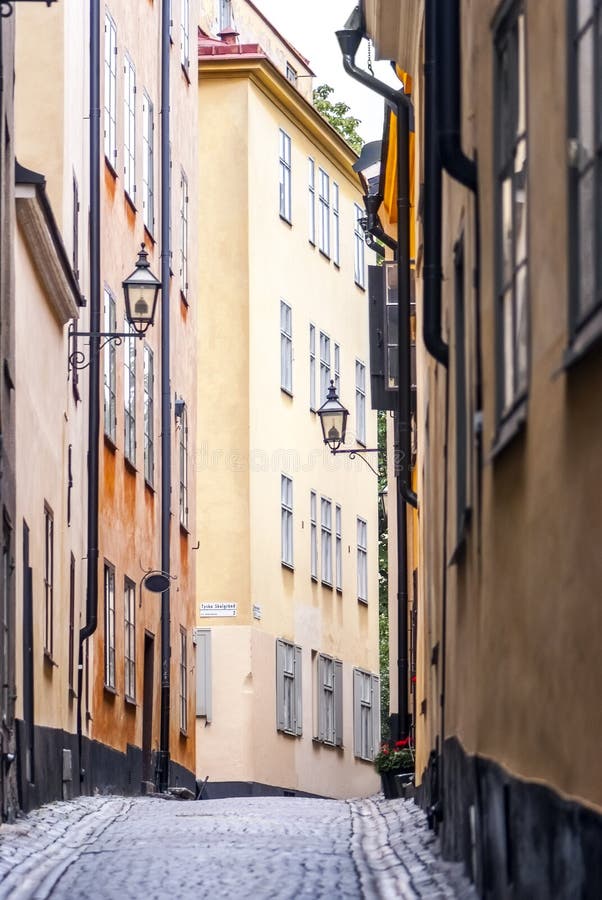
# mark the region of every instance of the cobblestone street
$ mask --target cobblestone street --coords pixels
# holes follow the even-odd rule
[[[459,898],[471,900],[476,896],[458,867],[441,861],[436,840],[426,827],[423,813],[409,801],[384,801],[378,797],[348,802],[297,798],[263,798],[186,802],[156,798],[97,797],[50,805],[0,829],[0,898],[145,898],[262,898]]]

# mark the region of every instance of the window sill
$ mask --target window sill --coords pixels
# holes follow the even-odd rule
[[[311,575],[310,577],[312,582],[314,582],[316,585],[318,582],[318,578],[317,576]]]
[[[368,600],[363,598],[358,597],[357,600],[357,602],[364,606],[368,607]]]
[[[118,180],[118,174],[116,170],[113,165],[105,154],[104,158],[106,167],[109,171],[114,180]]]
[[[323,587],[331,591],[333,590],[333,586],[332,583],[322,579],[321,582],[322,587]]]
[[[365,293],[366,290],[365,285],[362,284],[356,281],[355,282],[355,286],[364,293]]]
[[[145,238],[149,238],[148,239],[153,246],[157,243],[153,235],[146,223],[144,225],[144,234]]]
[[[281,561],[281,567],[291,572],[294,572],[294,565],[286,562],[285,561]]]
[[[145,488],[154,496],[156,492],[156,491],[152,483],[145,478]]]
[[[71,701],[75,700],[79,697],[78,696],[76,692],[73,688],[74,687],[69,687],[68,694],[69,700]]]
[[[134,461],[130,460],[127,456],[124,456],[124,460],[125,468],[131,475],[136,476],[137,474],[137,469]]]
[[[127,190],[124,190],[125,199],[132,211],[136,215],[137,213],[137,208],[134,200],[130,195]]]
[[[104,435],[104,443],[112,453],[116,454],[117,450],[117,446],[114,440],[110,435],[105,432]]]
[[[462,525],[457,541],[448,562],[448,567],[461,564],[465,558],[466,554],[467,539],[470,525],[471,515],[471,508],[465,508]]]
[[[186,293],[180,287],[180,299],[183,304],[188,308],[190,304]]]
[[[188,60],[187,64],[181,62],[181,69],[187,84],[189,85],[191,84],[190,71],[190,64]]]
[[[341,266],[339,262],[335,261],[333,263],[336,270],[339,271],[341,270]]]
[[[320,249],[319,251],[320,255],[330,263],[331,259],[330,255],[326,252],[324,250]]]
[[[286,730],[281,728],[277,728],[277,732],[282,735],[286,737],[294,738],[298,739],[302,737],[302,734],[298,734],[295,732],[290,730]]]
[[[292,221],[284,216],[282,213],[279,213],[279,217],[282,222],[286,224],[290,227],[292,228]]]
[[[137,705],[135,698],[125,695],[124,700],[125,705],[133,708],[136,709]]]
[[[343,594],[343,590],[342,587],[336,587],[336,593],[340,596],[344,595]]]
[[[590,355],[590,353],[602,343],[602,305],[597,310],[586,324],[581,327],[576,333],[572,341],[565,351],[563,363],[563,368],[567,371],[575,366],[579,362]]]
[[[190,536],[190,531],[188,525],[180,521],[179,525],[180,529],[180,533],[187,538]]]
[[[490,462],[496,460],[501,453],[525,430],[527,418],[527,400],[525,396],[517,401],[513,409],[498,426],[498,430],[492,447],[490,451],[489,458]]]
[[[105,683],[103,687],[104,692],[108,694],[112,697],[117,697],[118,695],[116,688]]]
[[[187,740],[188,738],[188,734],[187,730],[180,728],[179,734],[180,732],[180,738],[183,739]]]
[[[53,668],[58,668],[58,663],[54,659],[51,653],[46,649],[44,649],[44,664],[48,666],[52,669]]]
[[[316,242],[310,239],[308,239],[308,242],[310,246],[314,249],[316,248]]]
[[[287,396],[291,399],[293,399],[293,395],[292,391],[281,385],[281,392]]]
[[[327,748],[327,749],[342,752],[340,753],[344,752],[344,748],[342,744],[338,744],[318,738],[319,737],[313,737],[311,742],[319,746]]]

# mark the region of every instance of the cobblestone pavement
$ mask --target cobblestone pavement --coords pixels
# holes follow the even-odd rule
[[[12,824],[0,827],[0,898],[43,898],[100,900],[108,898],[152,900],[156,898],[246,898],[256,900],[311,898],[455,898],[474,900],[475,894],[457,866],[441,862],[435,837],[427,830],[423,813],[408,800],[385,801],[379,796],[367,800],[339,801],[298,798],[259,798],[187,802],[157,798],[93,797],[49,805]]]

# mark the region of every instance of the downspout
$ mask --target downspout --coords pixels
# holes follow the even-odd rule
[[[161,505],[161,567],[163,574],[170,576],[170,512],[171,490],[171,419],[170,358],[170,236],[171,196],[170,173],[170,0],[163,0],[161,34],[161,264]],[[167,790],[169,783],[170,684],[170,592],[169,588],[161,594],[161,682],[160,745],[157,763],[157,786],[160,793]]]
[[[98,581],[99,483],[100,395],[100,339],[98,335],[101,329],[100,302],[101,269],[100,252],[100,67],[100,0],[90,0],[90,146],[89,151],[90,179],[90,310],[89,393],[88,449],[87,568],[86,623],[79,633],[77,709],[77,728],[79,759],[80,783],[84,780],[85,771],[82,765],[82,742],[83,644],[96,631],[98,620]]]

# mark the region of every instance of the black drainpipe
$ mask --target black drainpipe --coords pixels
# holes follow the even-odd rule
[[[410,483],[411,441],[410,395],[411,377],[409,344],[410,336],[410,250],[409,205],[409,132],[411,101],[403,92],[397,91],[355,66],[355,56],[364,34],[363,19],[359,6],[352,13],[344,29],[336,32],[342,53],[344,69],[355,80],[382,96],[397,109],[398,238],[396,255],[398,278],[399,327],[399,405],[397,413],[398,449],[395,462],[397,491],[398,585],[398,706],[397,735],[401,739],[408,734],[408,647],[407,628],[408,606],[407,581],[408,566],[406,504],[417,507],[417,498]]]
[[[170,165],[170,0],[163,0],[161,34],[161,266],[161,457],[161,566],[163,574],[170,575],[170,512],[171,490],[171,403],[170,370],[170,220],[171,211]],[[157,762],[157,786],[159,791],[166,791],[169,783],[170,684],[170,591],[169,588],[161,594],[161,687],[160,746]]]
[[[83,643],[96,631],[98,620],[98,581],[99,481],[100,393],[99,366],[100,338],[93,334],[100,332],[100,289],[101,281],[100,242],[100,67],[100,0],[90,0],[90,203],[90,322],[89,379],[88,466],[87,557],[86,625],[79,631],[77,725],[80,783],[84,780],[85,772],[82,763],[82,731]]]

